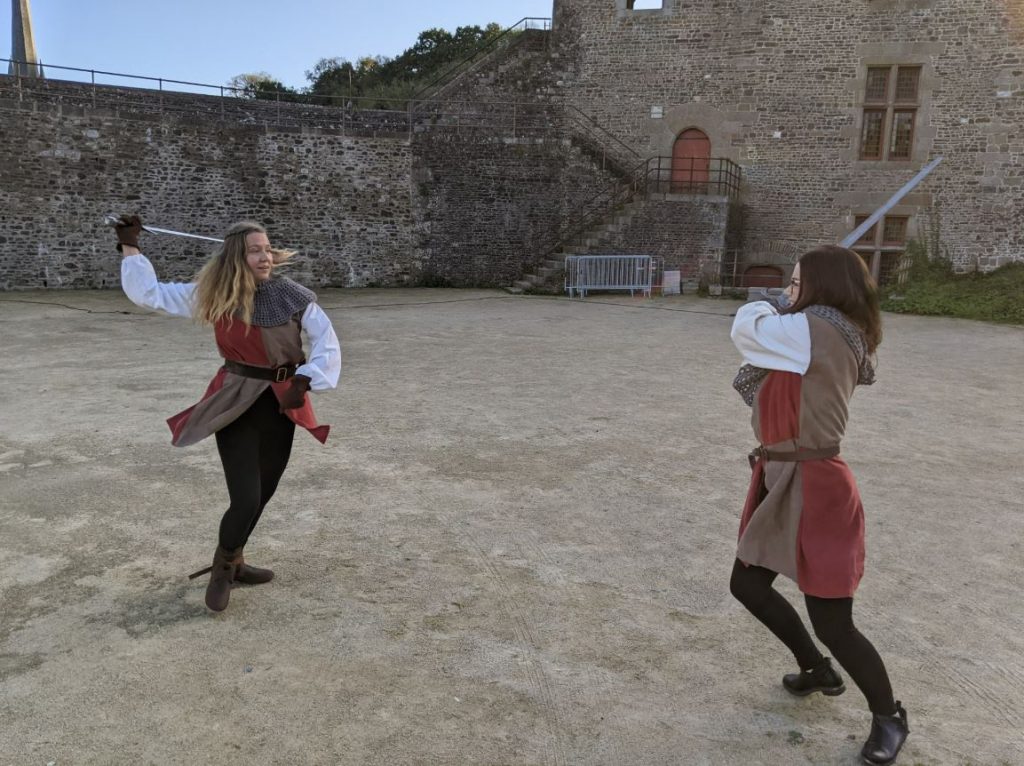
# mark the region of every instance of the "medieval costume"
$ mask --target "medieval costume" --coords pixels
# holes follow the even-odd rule
[[[301,406],[283,408],[282,404],[296,376],[308,378],[308,389],[318,392],[335,388],[341,371],[340,345],[329,319],[316,302],[316,294],[287,278],[274,277],[256,286],[251,323],[238,318],[220,319],[214,326],[215,339],[224,364],[213,377],[199,402],[168,419],[174,446],[186,447],[215,434],[229,492],[230,506],[221,521],[218,546],[212,567],[192,576],[211,571],[211,588],[217,584],[221,595],[212,601],[209,588],[206,603],[218,611],[227,605],[227,590],[232,582],[259,583],[270,581],[274,573],[246,564],[241,552],[288,464],[295,425],[305,428],[322,444],[327,438],[330,426],[318,424],[308,394],[302,394]],[[181,317],[192,317],[195,307],[196,283],[160,283],[149,260],[140,253],[122,259],[122,286],[127,296],[137,305]],[[305,330],[311,345],[308,360],[303,353],[301,332]]]
[[[835,696],[845,691],[844,680],[817,648],[793,607],[771,586],[778,573],[791,578],[803,593],[814,631],[865,694],[873,715],[872,735],[862,754],[867,763],[892,763],[891,743],[879,749],[876,743],[890,731],[905,737],[906,713],[894,697],[885,667],[873,646],[854,626],[852,615],[853,596],[864,572],[864,512],[852,473],[839,454],[855,386],[874,383],[874,370],[862,331],[835,307],[813,305],[800,312],[780,314],[772,303],[763,301],[741,306],[733,323],[732,338],[745,361],[733,385],[752,409],[752,426],[759,445],[749,456],[753,473],[741,518],[737,554],[730,586],[734,595],[794,653],[802,672],[785,676],[783,686],[800,697],[818,691]]]

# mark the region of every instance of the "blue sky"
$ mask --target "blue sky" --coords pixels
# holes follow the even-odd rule
[[[238,74],[265,71],[293,88],[307,85],[304,74],[322,57],[342,57],[353,60],[366,55],[395,55],[411,45],[421,30],[434,27],[449,29],[494,21],[506,27],[527,16],[550,17],[553,0],[135,0],[30,0],[37,51],[43,63],[222,85]],[[9,57],[11,48],[10,22],[4,17],[0,23],[0,56]],[[61,77],[54,69],[48,76]]]

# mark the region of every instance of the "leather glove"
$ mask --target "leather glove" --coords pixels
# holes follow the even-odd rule
[[[289,386],[279,400],[279,412],[283,413],[285,410],[301,408],[305,402],[305,395],[309,388],[311,382],[309,377],[302,375],[296,375],[291,378]]]
[[[142,223],[140,218],[136,214],[131,216],[121,216],[119,222],[115,225],[115,229],[118,239],[118,243],[117,248],[118,252],[122,252],[122,246],[126,245],[138,248],[138,239],[142,229]]]

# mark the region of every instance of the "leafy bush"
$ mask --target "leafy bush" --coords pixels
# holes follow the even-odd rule
[[[1012,263],[987,273],[975,272],[954,274],[949,260],[943,257],[930,257],[927,248],[920,243],[911,242],[906,255],[908,260],[904,284],[890,286],[882,292],[882,309],[898,313],[945,316],[1005,323],[1024,324],[1024,263]]]

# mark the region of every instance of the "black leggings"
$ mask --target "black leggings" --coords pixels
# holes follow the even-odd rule
[[[821,598],[805,595],[806,607],[815,633],[849,675],[867,699],[871,712],[890,716],[896,709],[890,682],[883,662],[873,646],[856,628],[852,619],[853,598]],[[793,606],[771,586],[778,574],[759,566],[746,566],[737,559],[733,569],[730,585],[732,594],[759,620],[790,649],[802,670],[810,670],[822,661],[823,657]]]
[[[219,531],[219,542],[222,547],[231,550],[244,546],[260,517],[265,506],[273,495],[289,460],[295,425],[286,415],[280,413],[278,401],[270,387],[234,422],[215,433],[230,498],[230,506],[222,518]]]

